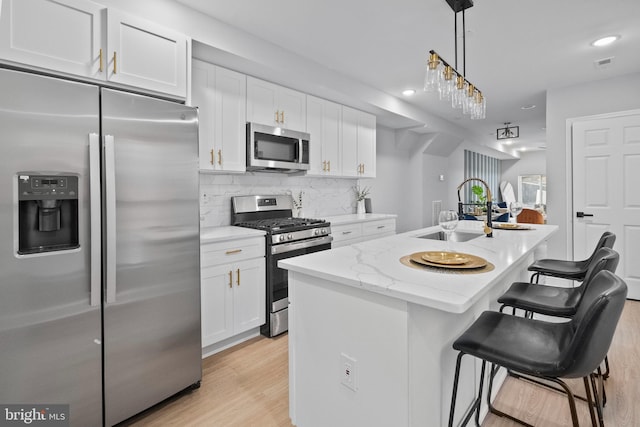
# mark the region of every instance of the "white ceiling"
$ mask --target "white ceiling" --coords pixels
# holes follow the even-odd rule
[[[268,0],[177,0],[182,3],[246,32],[321,64],[327,69],[366,84],[470,131],[482,143],[496,144],[496,129],[508,122],[520,126],[520,137],[514,145],[537,149],[545,146],[545,109],[547,89],[568,86],[640,71],[640,0],[475,0],[474,6],[466,11],[466,75],[487,97],[486,120],[471,120],[432,93],[421,91],[428,51],[434,49],[448,62],[454,63],[454,13],[444,0]],[[622,39],[610,46],[601,48],[589,46],[594,39],[611,34],[620,35]],[[593,62],[606,58],[614,58],[609,66],[598,68]],[[419,90],[412,98],[404,98],[400,93],[407,88]],[[459,36],[459,68],[462,68],[462,40]],[[534,109],[522,110],[527,105],[537,105]],[[397,128],[407,124],[400,119]]]

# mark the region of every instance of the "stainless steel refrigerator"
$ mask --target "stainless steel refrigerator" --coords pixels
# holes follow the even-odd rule
[[[180,104],[76,82],[0,68],[0,404],[69,404],[71,426],[113,425],[186,388],[198,386],[201,378],[197,110]]]

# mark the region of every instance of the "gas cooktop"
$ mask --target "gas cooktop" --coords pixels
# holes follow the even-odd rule
[[[274,218],[254,220],[237,223],[234,225],[250,228],[265,230],[271,232],[304,230],[310,228],[315,228],[319,226],[327,225],[326,221],[320,219],[302,218],[285,217],[283,218]]]

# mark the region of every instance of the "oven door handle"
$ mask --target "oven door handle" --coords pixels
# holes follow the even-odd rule
[[[333,240],[332,236],[324,236],[316,238],[301,241],[274,245],[271,248],[271,254],[274,255],[292,251],[300,249],[304,249],[325,244],[329,243]]]

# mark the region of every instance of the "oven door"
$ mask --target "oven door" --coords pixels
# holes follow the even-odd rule
[[[285,259],[316,252],[331,249],[332,236],[324,236],[318,238],[272,246],[270,252],[267,256],[267,287],[266,292],[267,302],[266,313],[267,321],[262,330],[262,334],[272,337],[288,330],[288,271],[277,266],[279,260]]]

